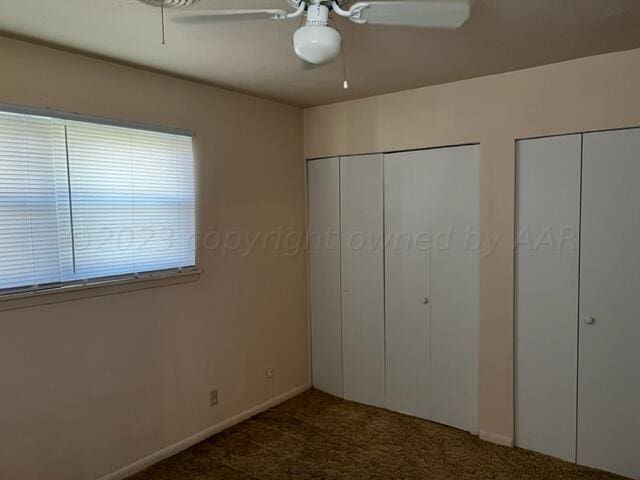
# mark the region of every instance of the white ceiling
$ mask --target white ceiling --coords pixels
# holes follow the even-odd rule
[[[114,59],[302,106],[316,105],[508,71],[585,56],[640,47],[640,0],[474,0],[471,20],[460,29],[452,31],[356,25],[341,18],[335,20],[344,38],[350,89],[342,90],[342,64],[338,62],[312,70],[306,70],[291,49],[291,37],[300,20],[250,22],[186,26],[167,21],[167,45],[161,45],[159,10],[142,5],[134,0],[4,0],[0,6],[0,33],[39,41]],[[286,8],[286,0],[202,0],[201,5],[219,8]]]

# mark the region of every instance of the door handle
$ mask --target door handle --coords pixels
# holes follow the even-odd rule
[[[590,316],[583,316],[583,320],[586,325],[593,325],[595,322],[595,318]]]
[[[429,303],[429,299],[425,297],[425,298],[422,299],[421,302],[423,305],[427,305]]]

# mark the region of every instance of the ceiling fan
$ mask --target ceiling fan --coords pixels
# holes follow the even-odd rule
[[[236,9],[230,10],[191,8],[200,0],[138,0],[143,3],[164,8],[181,7],[174,10],[169,18],[178,23],[187,24],[245,20],[286,20],[306,16],[305,24],[296,30],[293,37],[294,50],[297,56],[309,64],[321,65],[333,61],[340,53],[342,42],[339,32],[328,24],[331,13],[348,19],[357,24],[387,25],[436,28],[457,28],[463,25],[470,16],[470,0],[378,0],[349,2],[349,0],[284,0],[291,9]]]

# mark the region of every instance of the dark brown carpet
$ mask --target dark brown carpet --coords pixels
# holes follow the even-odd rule
[[[532,480],[569,479],[582,480],[611,480],[621,478],[519,449],[501,447],[482,441],[471,435],[455,429],[384,410],[347,402],[313,389],[287,402],[210,438],[134,476],[129,480],[245,480],[268,479],[347,480],[404,479],[447,480],[459,479]]]

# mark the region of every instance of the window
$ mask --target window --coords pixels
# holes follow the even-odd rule
[[[193,157],[191,136],[174,134],[88,122],[0,111],[0,291],[27,290],[53,287],[71,282],[84,282],[107,277],[125,277],[159,271],[181,270],[195,265],[195,242]]]

